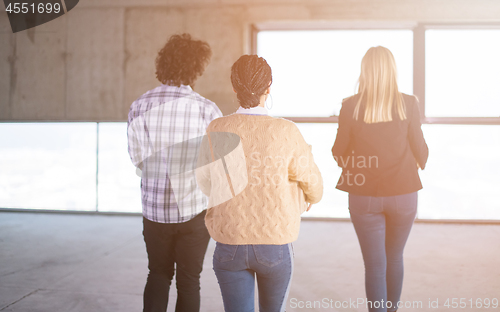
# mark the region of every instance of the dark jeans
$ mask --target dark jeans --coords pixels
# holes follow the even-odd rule
[[[372,303],[368,305],[370,312],[378,312],[395,311],[400,298],[403,280],[403,251],[415,218],[417,209],[417,192],[397,196],[381,197],[362,196],[349,194],[349,208],[352,221],[360,244],[365,266],[365,284],[367,300]]]
[[[206,210],[193,219],[184,223],[167,224],[154,222],[143,217],[144,229],[143,233],[149,262],[149,273],[144,292],[144,312],[165,312],[167,308],[170,284],[174,274],[174,263],[176,267],[176,279],[177,295],[176,312],[200,311],[200,285],[199,281],[205,255],[210,237],[205,225],[204,219]]]
[[[255,278],[257,278],[259,297],[259,312],[281,312],[285,310],[291,282],[293,267],[293,253],[291,244],[279,245],[230,245],[217,242],[213,260],[213,266],[221,291],[225,312],[254,312],[254,300]]]

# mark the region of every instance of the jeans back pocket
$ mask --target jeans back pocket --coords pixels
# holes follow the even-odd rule
[[[238,245],[230,245],[217,242],[216,243],[216,247],[214,253],[214,257],[220,262],[226,262],[234,260],[237,251]]]
[[[395,197],[396,210],[399,215],[407,215],[416,214],[417,210],[418,202],[418,196],[417,192],[412,192],[414,193],[410,193],[396,196]]]
[[[253,245],[252,244],[256,259],[258,263],[268,267],[273,267],[279,264],[283,261],[283,253],[284,245]]]
[[[378,213],[382,212],[382,207],[380,204],[380,199],[374,197],[349,194],[348,200],[350,213],[358,214],[358,215]]]

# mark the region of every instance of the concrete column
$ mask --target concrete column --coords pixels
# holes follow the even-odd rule
[[[124,89],[125,57],[125,42],[124,33],[125,25],[125,8],[86,8],[82,9],[77,7],[68,13],[67,40],[67,67],[66,118],[72,120],[122,120],[127,116],[123,113],[125,105],[123,99]]]

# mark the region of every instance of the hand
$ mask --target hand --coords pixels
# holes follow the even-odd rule
[[[312,205],[313,204],[309,204],[306,210],[307,211],[309,211],[311,209]]]

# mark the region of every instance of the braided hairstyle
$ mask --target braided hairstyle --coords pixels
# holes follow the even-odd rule
[[[231,81],[241,107],[246,108],[257,107],[260,103],[260,98],[271,84],[272,82],[272,71],[265,59],[256,55],[243,55],[234,63],[231,69]]]

